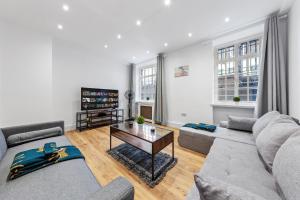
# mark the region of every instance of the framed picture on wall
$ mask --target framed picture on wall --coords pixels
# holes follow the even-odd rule
[[[185,66],[180,66],[175,68],[175,77],[189,76],[189,66],[187,65]]]

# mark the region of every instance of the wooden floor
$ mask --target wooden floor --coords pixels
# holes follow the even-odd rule
[[[153,189],[149,187],[134,174],[121,164],[108,155],[105,151],[109,149],[109,127],[103,127],[97,129],[89,130],[81,132],[73,131],[66,133],[72,144],[76,146],[81,150],[85,157],[88,165],[100,184],[104,186],[119,176],[125,177],[134,185],[135,191],[135,199],[140,200],[145,199],[149,200],[164,199],[170,199],[174,200],[179,199],[184,199],[193,183],[193,174],[198,171],[204,163],[205,157],[204,155],[187,150],[179,146],[177,141],[178,133],[178,129],[173,129],[175,132],[175,155],[178,159],[176,166],[169,171],[164,179]],[[113,137],[113,146],[117,145],[122,142]],[[164,151],[171,154],[171,144]]]

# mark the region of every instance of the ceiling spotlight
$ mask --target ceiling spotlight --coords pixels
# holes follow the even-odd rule
[[[148,54],[150,54],[150,51],[148,50],[145,52]]]
[[[167,47],[168,45],[168,43],[164,43],[164,46]]]
[[[122,35],[120,34],[118,34],[117,37],[117,39],[122,39]]]
[[[141,26],[142,23],[141,20],[137,20],[136,23],[137,26]]]
[[[164,0],[164,4],[167,6],[170,6],[171,4],[171,0]]]
[[[192,33],[188,33],[188,37],[192,38],[191,37],[194,35]]]
[[[63,29],[63,25],[59,24],[58,23],[57,27],[60,31],[61,30]]]
[[[230,18],[228,17],[227,18],[226,16],[225,21],[227,24],[230,20]]]
[[[63,4],[62,9],[67,12],[68,10],[69,12],[69,5],[65,4]]]
[[[104,48],[106,48],[107,50],[108,46],[107,43],[106,45],[105,43]]]

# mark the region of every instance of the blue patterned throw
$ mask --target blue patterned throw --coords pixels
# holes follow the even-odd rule
[[[84,159],[84,157],[81,153],[79,149],[74,146],[65,146],[57,147],[55,143],[46,143],[42,148],[32,149],[25,151],[16,154],[12,164],[10,168],[10,172],[8,176],[8,180],[12,180],[42,168],[46,167],[50,165],[69,160],[74,159]]]
[[[203,130],[211,132],[214,132],[216,130],[216,126],[214,125],[207,124],[203,123],[195,124],[197,123],[188,123],[186,124],[182,127],[186,127],[195,129],[199,130]]]

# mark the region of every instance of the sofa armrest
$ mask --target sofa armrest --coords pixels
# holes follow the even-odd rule
[[[228,128],[228,121],[220,121],[219,126],[223,128]]]
[[[134,198],[134,188],[132,184],[124,178],[122,177],[118,177],[118,178],[114,180],[110,183],[95,193],[91,195],[88,199],[89,200],[133,200]]]
[[[62,134],[64,134],[64,121],[53,121],[55,122],[37,123],[39,124],[24,125],[11,127],[3,128],[1,129],[6,140],[9,136],[21,133],[35,131],[57,127],[61,127],[62,131]]]

